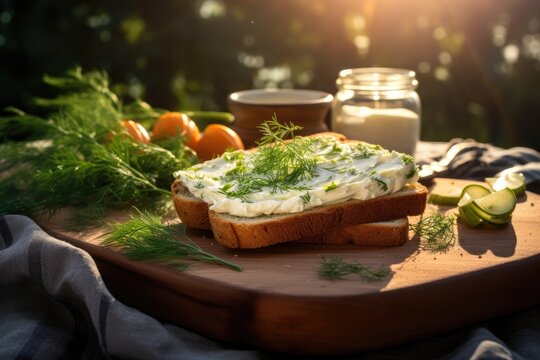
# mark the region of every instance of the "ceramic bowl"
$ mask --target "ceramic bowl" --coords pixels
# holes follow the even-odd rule
[[[263,122],[271,119],[274,114],[279,122],[293,123],[303,128],[296,135],[307,135],[320,132],[328,131],[325,119],[333,100],[333,96],[325,92],[310,90],[288,89],[256,89],[236,92],[229,95],[228,100],[229,111],[235,115],[235,121],[231,127],[238,133],[247,147],[256,146],[256,142],[261,136],[258,126]]]

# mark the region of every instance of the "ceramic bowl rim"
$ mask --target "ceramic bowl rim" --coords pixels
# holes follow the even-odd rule
[[[333,100],[333,95],[322,91],[299,89],[252,89],[235,92],[229,95],[229,101],[240,104],[265,106],[272,105],[282,105],[287,106],[321,104],[330,104]],[[295,98],[290,100],[275,99],[275,95],[284,96],[295,96]]]

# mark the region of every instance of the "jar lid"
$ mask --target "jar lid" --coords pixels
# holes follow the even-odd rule
[[[412,70],[396,68],[374,67],[369,67],[365,68],[356,68],[343,70],[339,72],[339,76],[336,82],[337,86],[347,89],[373,91],[386,91],[393,90],[416,89],[418,82],[416,79],[416,73]]]

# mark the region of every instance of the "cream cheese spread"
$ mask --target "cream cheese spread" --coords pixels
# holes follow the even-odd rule
[[[253,167],[254,151],[238,151],[227,153],[220,157],[174,173],[175,177],[185,185],[193,195],[209,204],[211,210],[242,217],[255,217],[263,215],[296,213],[322,205],[337,203],[353,199],[367,200],[399,191],[408,183],[415,183],[418,178],[415,164],[411,156],[399,152],[384,150],[380,146],[359,142],[341,142],[332,138],[317,138],[311,142],[316,165],[315,170],[308,176],[287,189],[277,189],[273,187],[263,187],[238,197],[231,196],[229,190],[233,190],[240,185],[231,179],[230,173],[241,170],[248,173]],[[265,177],[265,173],[248,175]]]

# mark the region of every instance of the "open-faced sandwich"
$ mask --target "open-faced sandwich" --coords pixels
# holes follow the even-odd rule
[[[294,132],[295,127],[272,121],[262,125],[263,136],[258,148],[228,152],[214,159],[174,173],[177,180],[172,185],[174,203],[179,217],[187,226],[203,229],[211,229],[216,240],[222,245],[233,248],[256,248],[284,242],[358,243],[369,245],[398,245],[407,239],[407,216],[422,214],[426,206],[427,189],[418,183],[416,166],[411,155],[386,150],[377,145],[345,139],[341,134],[323,133],[305,137],[294,137],[290,140],[283,140]],[[364,232],[367,236],[355,236]]]

